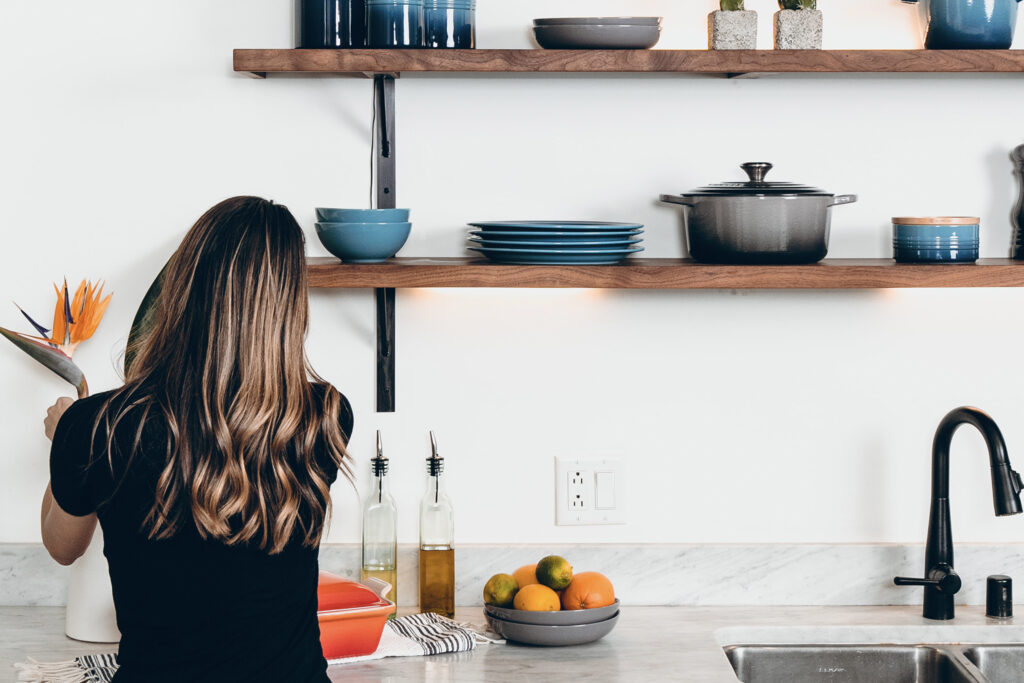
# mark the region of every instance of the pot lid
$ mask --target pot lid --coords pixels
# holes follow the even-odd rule
[[[709,185],[689,192],[686,196],[747,196],[770,195],[788,195],[833,196],[821,188],[800,184],[787,182],[770,182],[765,180],[765,176],[773,167],[772,163],[762,162],[747,162],[740,166],[749,175],[749,182],[728,182]]]
[[[348,579],[321,570],[318,580],[318,612],[341,610],[353,610],[374,607],[387,606],[389,602],[376,593],[370,587]]]

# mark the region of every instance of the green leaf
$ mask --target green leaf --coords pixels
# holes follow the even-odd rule
[[[80,398],[88,396],[88,388],[84,374],[71,358],[61,351],[41,342],[37,342],[0,326],[0,334],[41,364],[75,387]]]
[[[721,0],[720,7],[722,11],[745,11],[745,4],[744,0]]]
[[[152,329],[156,322],[157,306],[168,264],[165,264],[148,289],[133,320],[128,339],[124,362],[124,372],[127,376],[135,359],[136,351],[136,346],[139,340]]]

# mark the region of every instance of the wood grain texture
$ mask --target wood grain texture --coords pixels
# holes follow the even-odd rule
[[[303,72],[330,73],[362,76],[371,73],[429,72],[678,73],[730,75],[753,73],[1024,73],[1024,50],[690,50],[548,50],[536,49],[514,50],[408,50],[362,49],[355,50],[235,49],[234,54],[234,71],[262,74],[278,72]]]
[[[793,266],[708,265],[682,259],[631,258],[619,265],[592,266],[501,265],[474,258],[395,258],[384,264],[346,265],[333,258],[309,258],[309,283],[313,288],[443,288],[448,287],[656,289],[871,289],[894,288],[1005,287],[1024,287],[1024,263],[1005,259],[984,259],[975,264],[950,265],[898,264],[888,259],[828,259],[818,264]]]

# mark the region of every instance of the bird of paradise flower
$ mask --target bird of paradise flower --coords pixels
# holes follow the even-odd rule
[[[88,385],[83,372],[72,359],[73,353],[80,343],[90,338],[95,333],[113,294],[102,297],[103,283],[93,283],[83,280],[76,290],[73,297],[70,296],[66,280],[61,288],[54,284],[57,295],[52,332],[38,323],[19,307],[22,314],[41,336],[34,336],[13,331],[0,327],[0,334],[8,339],[31,357],[74,386],[80,399],[88,395]]]

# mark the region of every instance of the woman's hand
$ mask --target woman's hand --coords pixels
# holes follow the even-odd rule
[[[73,399],[66,397],[60,397],[55,404],[47,409],[47,415],[44,421],[44,430],[46,437],[52,441],[56,427],[63,413],[74,403]]]

